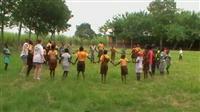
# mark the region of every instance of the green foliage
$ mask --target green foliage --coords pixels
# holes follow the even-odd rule
[[[77,26],[76,29],[75,36],[82,38],[85,38],[90,39],[96,36],[96,34],[92,29],[90,24],[88,23],[82,23],[82,24]]]

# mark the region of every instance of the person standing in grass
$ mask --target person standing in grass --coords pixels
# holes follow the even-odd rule
[[[143,71],[143,53],[141,50],[138,54],[137,58],[136,59],[136,63],[135,61],[136,65],[135,67],[137,67],[135,69],[136,73],[136,77],[139,82],[140,80],[140,78]]]
[[[49,50],[48,55],[49,62],[48,65],[49,63],[50,77],[52,79],[54,79],[55,75],[55,70],[57,66],[58,52],[57,54],[56,46],[57,45],[53,44],[52,43],[51,50]]]
[[[63,74],[63,79],[67,79],[66,78],[68,75],[69,70],[70,66],[70,63],[72,63],[71,60],[71,55],[69,54],[69,50],[66,48],[64,51],[64,52],[61,57],[62,65],[64,71]]]
[[[98,45],[98,57],[100,62],[100,58],[102,54],[103,56],[104,51],[104,47],[105,47],[103,43],[101,41]]]
[[[183,52],[182,48],[180,48],[179,53],[179,60],[180,62],[183,58]]]
[[[111,61],[114,62],[115,62],[115,59],[117,50],[114,46],[113,44],[110,50],[111,52]]]
[[[166,69],[168,75],[169,73],[169,69],[171,65],[171,57],[169,51],[170,53],[169,49],[166,53],[166,58],[165,56],[166,64]]]
[[[33,62],[35,66],[34,77],[34,79],[39,80],[40,80],[40,76],[42,67],[42,65],[44,62],[45,61],[44,54],[43,46],[41,45],[42,41],[41,40],[37,40],[37,43],[34,48],[33,58]]]
[[[65,51],[65,45],[62,41],[61,46],[59,49],[59,65],[61,63],[61,59],[62,55]]]
[[[78,60],[77,67],[77,79],[79,79],[79,75],[81,71],[83,79],[85,79],[85,73],[84,75],[85,69],[85,61],[88,57],[88,54],[85,50],[84,52],[84,48],[82,46],[78,49],[80,50],[76,53],[76,57],[77,57],[74,63],[75,65]]]
[[[20,56],[23,62],[23,66],[21,70],[21,74],[22,73],[24,72],[24,68],[25,70],[27,66],[27,61],[28,51],[29,43],[28,45],[28,40],[26,40],[22,47],[22,50]]]
[[[108,68],[108,63],[110,60],[109,56],[107,54],[107,50],[104,50],[103,55],[101,55],[100,60],[101,65],[100,66],[101,82],[104,83],[106,83],[106,79]]]
[[[95,51],[97,51],[96,47],[93,43],[90,47],[90,59],[93,64],[95,61]]]
[[[160,74],[163,75],[165,70],[165,59],[166,55],[164,51],[164,50],[163,48],[160,54],[160,62],[159,66]]]
[[[151,76],[152,77],[153,76],[152,69],[153,64],[154,60],[154,53],[152,47],[153,46],[149,46],[148,56],[149,68],[149,73]]]
[[[29,41],[28,51],[27,62],[27,71],[26,76],[28,77],[30,72],[33,67],[33,43],[30,39]]]
[[[4,69],[6,72],[8,68],[8,64],[10,63],[10,51],[7,44],[4,45],[3,54],[4,63],[5,65]]]
[[[114,65],[116,66],[120,64],[121,66],[121,77],[122,83],[126,83],[126,77],[128,74],[128,70],[127,63],[128,65],[128,60],[125,55],[121,55],[121,58],[117,64]]]

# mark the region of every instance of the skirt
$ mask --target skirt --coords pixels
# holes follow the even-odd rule
[[[108,70],[108,66],[107,63],[102,63],[100,69],[100,74],[105,74],[106,75]]]
[[[10,59],[9,55],[5,55],[3,59],[4,59],[4,63],[7,64],[8,64],[10,63]]]
[[[128,70],[127,66],[121,66],[121,75],[127,75],[128,74]]]
[[[55,70],[55,69],[57,66],[57,59],[50,59],[48,65],[49,63],[49,69],[51,70]]]
[[[78,61],[77,66],[77,71],[80,72],[85,72],[85,61]]]
[[[69,71],[70,66],[68,65],[62,65],[64,71]]]

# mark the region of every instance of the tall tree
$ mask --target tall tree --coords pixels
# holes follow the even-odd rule
[[[82,24],[77,26],[76,29],[75,36],[82,38],[90,39],[96,36],[96,34],[92,29],[90,24],[88,23],[82,23]]]

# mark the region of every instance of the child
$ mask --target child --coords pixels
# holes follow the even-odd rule
[[[104,45],[101,41],[98,45],[98,55],[99,59],[98,63],[100,60],[101,55],[103,55],[104,51],[103,53],[104,49]]]
[[[55,44],[52,44],[51,49],[48,53],[49,61],[48,65],[49,63],[50,74],[50,78],[53,79],[54,79],[55,75],[55,69],[57,66],[57,62],[58,54],[56,49],[55,51],[55,46],[56,48]]]
[[[63,73],[63,79],[66,79],[67,76],[69,71],[70,63],[72,63],[71,60],[71,55],[69,54],[69,50],[67,48],[63,51],[65,52],[61,55],[61,59],[64,72]]]
[[[143,70],[143,54],[141,50],[138,54],[138,55],[136,59],[136,77],[138,81],[140,81],[140,77]]]
[[[65,51],[65,45],[62,41],[61,46],[59,49],[59,63],[60,65],[62,58],[61,60],[62,56],[62,55]],[[68,51],[69,51],[69,50],[68,49]]]
[[[76,53],[76,57],[77,57],[74,63],[75,65],[78,60],[77,67],[77,79],[79,79],[79,75],[81,71],[82,75],[83,79],[85,79],[85,74],[84,76],[85,68],[85,61],[87,57],[88,59],[88,54],[85,50],[84,52],[84,48],[82,46],[78,49],[80,50]]]
[[[148,61],[148,50],[149,49],[145,48],[143,56],[143,69],[144,75],[144,79],[148,78],[149,62]]]
[[[117,64],[114,65],[116,66],[120,64],[121,66],[121,76],[122,84],[123,82],[126,83],[126,75],[128,74],[128,70],[127,66],[128,60],[125,55],[121,55],[121,58]]]
[[[110,48],[111,54],[111,61],[114,62],[115,61],[115,57],[117,50],[112,44],[111,50]]]
[[[27,71],[26,76],[28,77],[30,72],[33,67],[33,43],[30,39],[29,41],[28,53],[27,60]]]
[[[27,62],[28,51],[28,47],[29,43],[28,45],[28,40],[26,40],[22,47],[22,50],[20,56],[23,62],[23,66],[21,70],[21,73],[23,73],[25,68],[26,68]]]
[[[106,77],[108,69],[108,63],[110,60],[109,56],[107,54],[107,50],[104,50],[103,54],[100,58],[101,66],[100,67],[101,81],[102,83],[106,83]]]
[[[3,50],[3,56],[4,54],[3,60],[4,58],[5,69],[4,67],[5,71],[7,71],[8,65],[10,62],[10,50],[8,49],[8,45],[6,43],[5,46]]]
[[[160,56],[160,62],[159,66],[160,74],[163,75],[164,74],[165,66],[165,59],[166,53],[165,55],[164,50],[162,50]]]
[[[169,69],[171,65],[171,57],[169,53],[169,49],[166,53],[166,58],[165,56],[166,64],[166,69],[168,75],[169,73]]]
[[[90,58],[92,63],[96,62],[93,60],[95,60],[94,56],[95,58],[95,52],[96,50],[97,52],[96,47],[93,43],[90,47]]]
[[[180,47],[179,54],[179,61],[183,59],[183,51]]]

